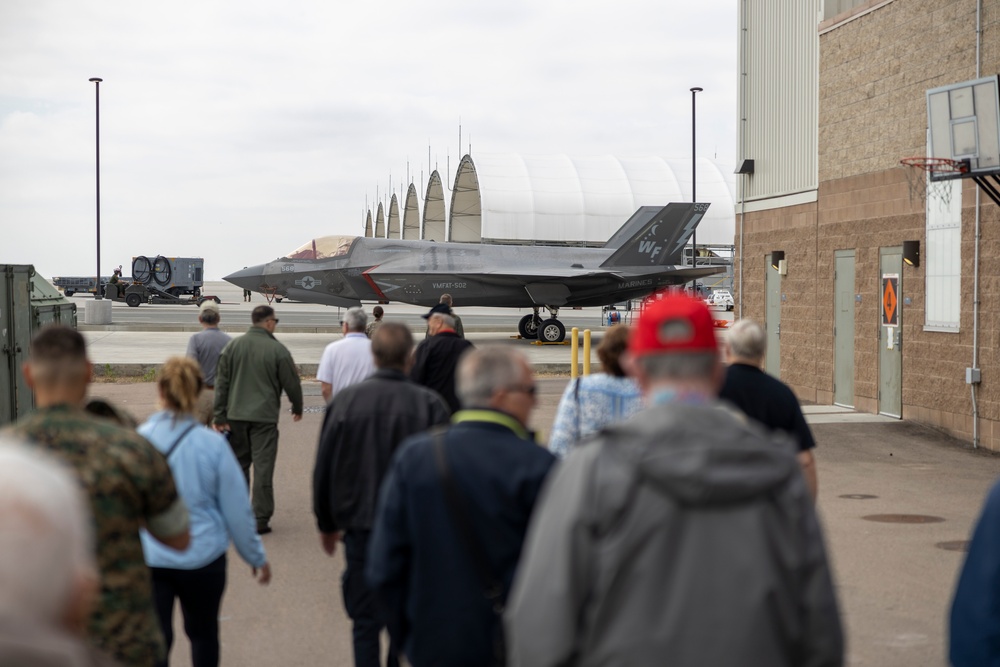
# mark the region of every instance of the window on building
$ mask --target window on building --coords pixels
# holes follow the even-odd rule
[[[824,0],[823,5],[823,20],[829,19],[856,8],[865,5],[870,4],[870,0]]]
[[[925,205],[926,209],[926,242],[921,261],[925,268],[925,329],[935,331],[958,332],[960,324],[961,282],[961,212],[963,179],[935,183],[927,182]]]

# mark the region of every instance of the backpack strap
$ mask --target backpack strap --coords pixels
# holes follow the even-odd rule
[[[432,432],[433,446],[436,465],[445,493],[446,503],[449,513],[468,552],[471,556],[476,569],[483,595],[490,603],[495,619],[493,634],[493,667],[506,666],[506,643],[504,635],[503,621],[504,603],[502,599],[503,593],[503,585],[494,575],[484,547],[473,531],[472,522],[447,462],[445,447],[445,439],[446,429],[442,428]]]
[[[176,448],[190,431],[195,428],[199,424],[196,422],[191,424],[185,429],[181,433],[176,439],[173,443],[164,454],[165,458],[169,458]]]
[[[482,544],[473,531],[472,523],[448,465],[444,439],[446,430],[440,429],[432,434],[436,466],[444,489],[449,513],[467,550],[473,559],[484,595],[492,604],[495,612],[502,613],[503,607],[501,600],[502,586],[491,571],[489,560]]]

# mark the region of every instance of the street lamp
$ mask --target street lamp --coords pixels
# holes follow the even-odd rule
[[[704,89],[700,87],[692,87],[690,90],[692,94],[692,202],[697,204],[696,189],[696,94]],[[697,267],[697,255],[696,230],[692,232],[692,267]]]
[[[100,239],[100,134],[99,111],[99,85],[102,79],[95,77],[88,80],[95,83],[96,136],[96,233],[97,255],[96,293],[95,300],[102,300],[101,282]]]

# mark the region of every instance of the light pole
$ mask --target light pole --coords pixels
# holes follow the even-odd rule
[[[692,94],[692,202],[697,204],[696,189],[696,94],[704,90],[700,87],[692,87],[690,90]],[[692,232],[692,267],[697,267],[697,255],[696,230]]]
[[[102,300],[101,281],[101,269],[100,252],[101,248],[100,237],[100,134],[99,111],[99,85],[102,79],[95,77],[88,80],[95,83],[96,136],[96,230],[97,262],[96,289],[95,300]]]

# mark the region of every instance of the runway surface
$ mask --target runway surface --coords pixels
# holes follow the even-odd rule
[[[99,375],[142,376],[172,356],[185,353],[189,337],[201,329],[196,305],[142,305],[133,309],[122,303],[113,303],[111,325],[86,325],[83,311],[93,299],[82,294],[70,298],[78,307],[79,327],[86,337],[91,358]],[[327,306],[286,301],[272,304],[280,321],[274,334],[289,349],[304,376],[313,376],[325,346],[342,337],[340,323],[344,310]],[[462,319],[467,338],[477,345],[515,345],[527,355],[538,373],[570,373],[572,357],[570,345],[540,345],[516,336],[517,321],[530,310],[493,308],[455,308]],[[254,307],[265,302],[258,293],[248,302],[241,301],[242,290],[223,282],[206,284],[205,293],[220,296],[220,329],[232,335],[241,335],[250,325],[250,314]],[[578,329],[580,367],[582,371],[585,332],[590,330],[593,349],[598,345],[605,329],[600,308],[560,310],[559,318],[567,328],[567,341],[574,326]],[[384,305],[386,320],[399,320],[411,327],[418,341],[422,338],[427,323],[421,317],[429,309],[403,304]],[[715,314],[719,319],[732,320],[732,314],[718,309]],[[622,312],[622,320],[629,323],[637,313]],[[594,370],[598,370],[598,358],[593,350],[590,357]],[[370,315],[373,304],[365,304],[365,309]],[[725,330],[718,329],[721,338]]]

